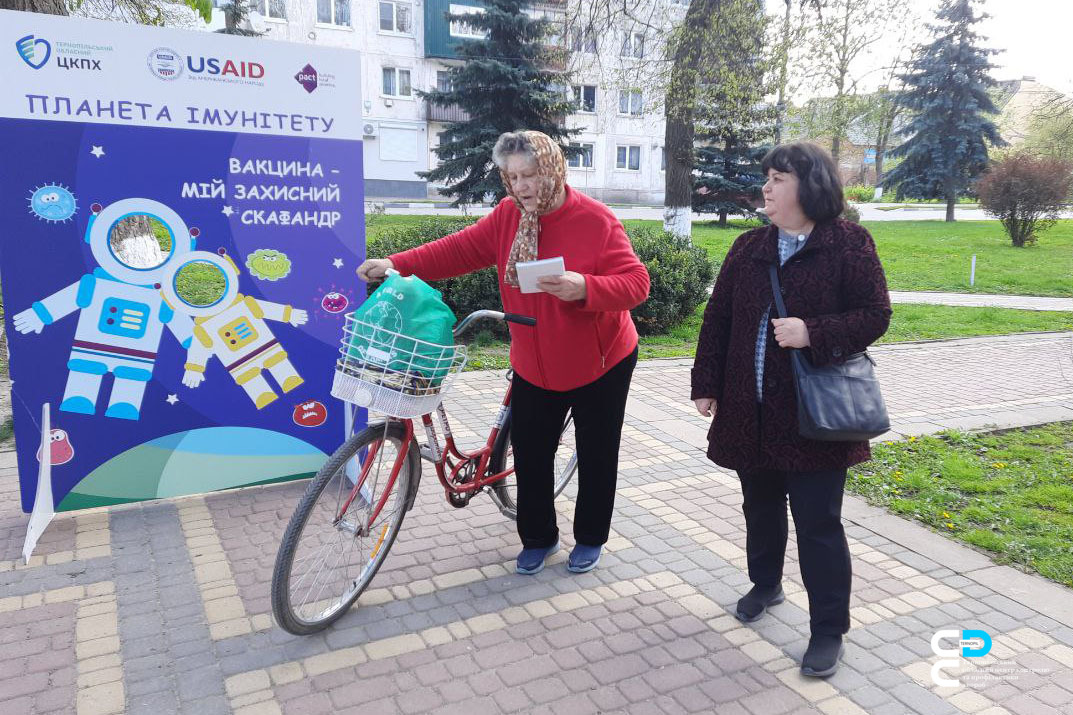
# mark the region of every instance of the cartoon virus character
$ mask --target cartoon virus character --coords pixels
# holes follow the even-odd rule
[[[217,358],[258,409],[262,409],[279,397],[262,373],[269,372],[284,394],[305,383],[269,326],[268,321],[285,322],[295,327],[307,323],[308,315],[304,310],[240,294],[238,290],[239,273],[236,264],[220,250],[221,255],[200,251],[193,252],[184,257],[184,266],[193,263],[207,263],[217,267],[226,279],[221,297],[208,306],[195,306],[184,300],[177,292],[176,278],[182,266],[178,266],[162,287],[163,293],[175,309],[194,318],[194,339],[188,348],[183,383],[190,388],[196,388],[204,380],[207,366],[213,355]]]
[[[321,402],[314,400],[299,404],[295,408],[293,414],[293,420],[295,424],[304,427],[316,427],[324,424],[327,418],[327,411],[325,406]]]
[[[321,307],[326,311],[333,314],[337,314],[345,311],[349,304],[348,298],[340,292],[330,292],[325,295],[321,302]]]
[[[246,265],[254,277],[270,281],[277,281],[289,275],[292,267],[291,261],[285,253],[271,249],[259,249],[247,256]]]
[[[74,448],[70,441],[67,432],[61,429],[51,429],[48,446],[50,451],[50,465],[55,466],[64,464],[72,460],[74,456]],[[37,459],[40,463],[42,456],[42,449],[40,446],[37,452]]]
[[[159,288],[165,273],[193,248],[198,229],[189,229],[173,210],[161,203],[145,198],[123,199],[103,208],[95,204],[84,236],[99,267],[79,280],[40,300],[13,317],[14,326],[19,333],[38,333],[75,311],[79,314],[67,367],[69,371],[60,411],[94,415],[104,375],[111,372],[114,378],[104,416],[138,421],[146,385],[152,377],[161,338],[165,325],[183,347],[190,345],[193,323],[186,315],[176,315],[165,301]],[[119,221],[132,214],[147,215],[162,223],[171,234],[171,249],[159,266],[136,268],[121,261],[111,249],[111,230]]]
[[[66,222],[72,219],[77,210],[77,200],[68,188],[58,184],[47,184],[34,189],[31,193],[29,199],[29,210],[39,218],[50,223]]]

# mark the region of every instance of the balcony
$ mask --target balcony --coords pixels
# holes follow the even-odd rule
[[[458,105],[443,106],[425,102],[427,121],[450,122],[466,122],[470,120],[469,114]]]

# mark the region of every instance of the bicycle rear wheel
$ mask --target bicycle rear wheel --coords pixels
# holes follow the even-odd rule
[[[346,613],[374,577],[396,537],[407,511],[420,469],[420,457],[412,441],[404,444],[405,428],[400,422],[372,425],[350,438],[334,453],[309,484],[286,529],[277,555],[272,582],[272,606],[276,621],[286,631],[301,636],[322,630]],[[397,456],[404,450],[407,454],[393,482],[390,477]]]
[[[572,413],[568,413],[560,437],[554,464],[555,475],[554,488],[554,497],[559,496],[577,471],[577,463],[576,440]],[[489,464],[490,475],[500,473],[514,466],[512,446],[510,440],[512,425],[512,415],[509,411],[502,429],[495,442]],[[503,513],[513,520],[517,518],[517,475],[513,473],[492,485],[491,496]]]

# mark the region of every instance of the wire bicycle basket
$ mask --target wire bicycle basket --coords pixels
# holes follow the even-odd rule
[[[397,418],[414,418],[434,411],[466,363],[467,353],[464,345],[440,345],[413,338],[380,325],[359,320],[351,313],[346,316],[341,340],[340,357],[337,361],[331,391],[332,396],[349,403]]]

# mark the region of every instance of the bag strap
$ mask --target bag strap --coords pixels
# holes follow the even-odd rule
[[[783,298],[779,279],[777,266],[774,263],[769,266],[769,274],[775,305],[780,318],[787,318],[787,311]],[[788,349],[790,356],[795,379],[796,380],[798,372],[806,368],[800,363],[804,360],[801,349]]]
[[[786,318],[787,314],[786,307],[783,298],[777,268],[774,263],[769,266],[769,273],[774,299],[778,314],[780,318]]]

